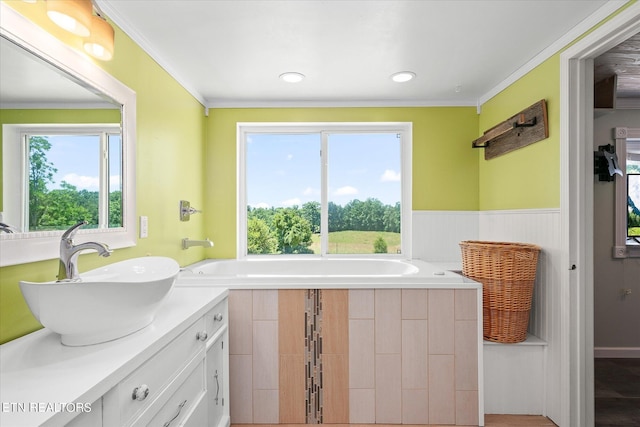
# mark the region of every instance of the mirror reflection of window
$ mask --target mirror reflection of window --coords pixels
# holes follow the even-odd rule
[[[628,205],[627,222],[627,237],[637,242],[640,237],[640,139],[627,139],[627,157],[626,161],[627,183],[627,201]]]
[[[121,135],[105,128],[104,130],[90,132],[74,131],[59,133],[24,133],[24,140],[28,148],[23,152],[28,153],[27,166],[29,184],[25,189],[24,223],[28,225],[28,231],[61,230],[66,229],[79,221],[84,220],[88,222],[87,228],[116,228],[122,226],[122,180]]]

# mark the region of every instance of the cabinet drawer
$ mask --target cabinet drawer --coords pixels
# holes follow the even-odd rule
[[[146,425],[156,427],[173,427],[182,425],[194,415],[194,410],[198,409],[205,395],[204,382],[204,363],[202,360],[177,390],[154,416],[151,421]],[[207,424],[199,424],[203,426]]]
[[[225,300],[219,303],[211,310],[205,315],[206,331],[208,333],[208,337],[211,338],[222,326],[228,322],[228,313],[227,298]]]
[[[167,385],[176,375],[197,353],[200,349],[204,348],[204,343],[196,338],[197,334],[204,329],[204,319],[199,319],[184,332],[176,338],[120,383],[118,387],[116,400],[120,409],[120,426],[127,425],[134,416],[144,410],[157,399]],[[141,400],[137,400],[133,397],[137,389]],[[146,386],[148,393],[145,398],[142,392]]]
[[[102,427],[102,399],[100,398],[91,404],[88,412],[84,412],[72,419],[70,422],[65,425],[65,427]]]

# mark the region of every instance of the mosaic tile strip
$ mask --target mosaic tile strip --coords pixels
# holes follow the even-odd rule
[[[322,389],[323,384],[321,355],[322,353],[322,298],[320,290],[308,289],[305,295],[305,333],[306,397],[306,424],[321,424],[323,420]]]

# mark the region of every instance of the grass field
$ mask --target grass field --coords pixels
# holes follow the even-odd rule
[[[365,254],[374,253],[374,241],[379,237],[381,237],[387,242],[387,253],[397,253],[400,249],[401,242],[400,233],[368,231],[343,231],[329,233],[329,254]],[[318,255],[320,252],[320,236],[314,234],[312,237],[313,243],[310,248]]]

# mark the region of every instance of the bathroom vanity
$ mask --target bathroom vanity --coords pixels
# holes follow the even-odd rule
[[[227,290],[223,288],[206,288],[196,289],[174,288],[151,325],[126,337],[106,343],[80,347],[68,347],[60,344],[60,336],[45,328],[0,346],[0,425],[16,427],[25,426],[48,426],[119,427],[136,425],[225,427],[229,425],[228,325]]]

